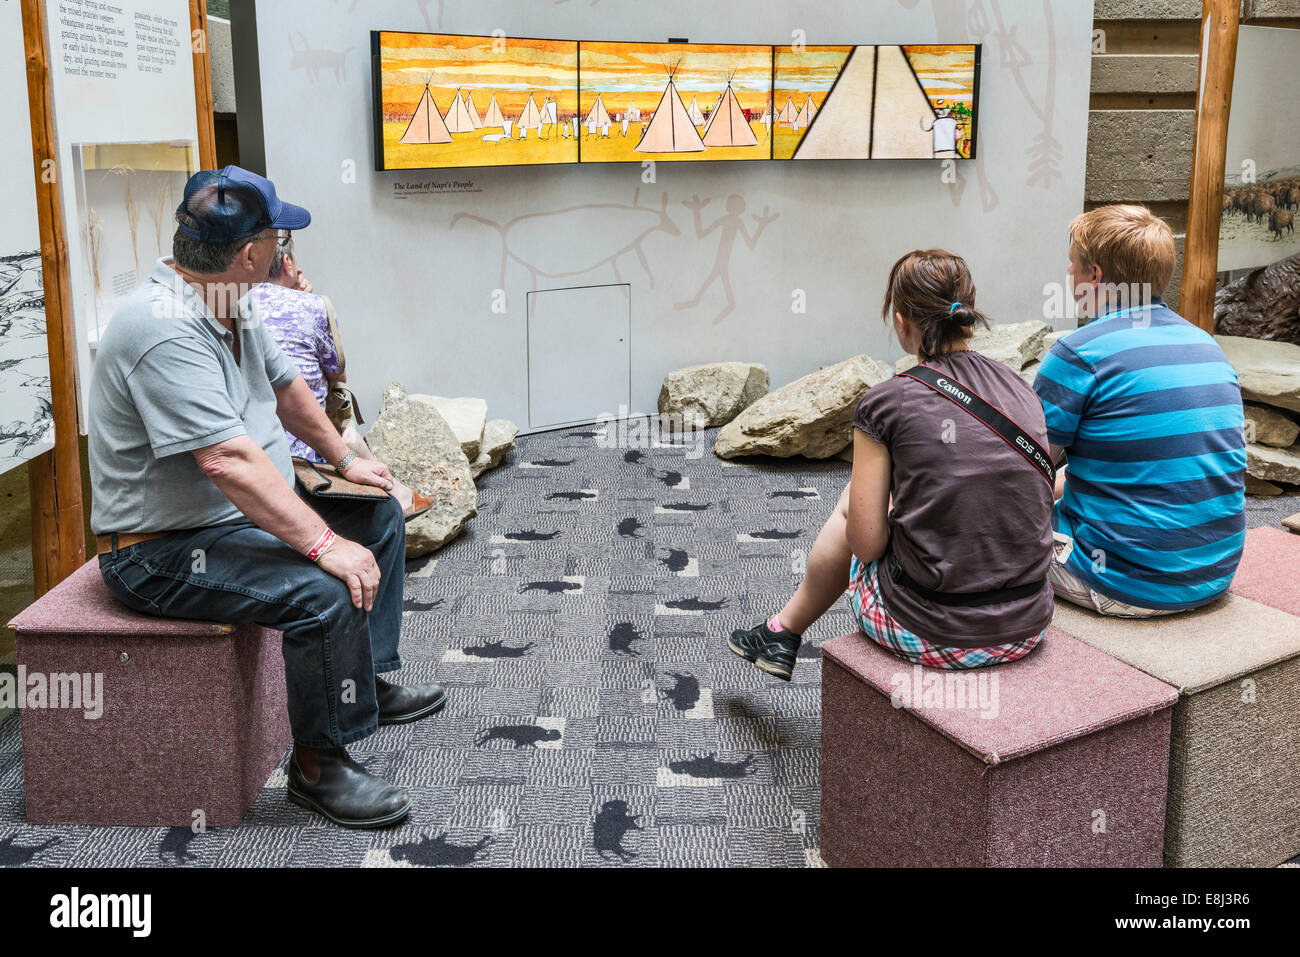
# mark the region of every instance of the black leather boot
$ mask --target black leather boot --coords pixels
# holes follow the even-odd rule
[[[348,828],[363,829],[387,827],[404,820],[412,810],[412,800],[405,789],[392,785],[370,774],[349,756],[346,749],[314,749],[319,773],[315,782],[309,781],[298,763],[298,748],[294,748],[288,768],[288,799],[292,802],[315,811],[335,823]]]
[[[411,686],[394,685],[377,676],[375,680],[379,714],[378,723],[383,726],[412,722],[437,712],[446,704],[446,693],[442,686],[435,682]]]

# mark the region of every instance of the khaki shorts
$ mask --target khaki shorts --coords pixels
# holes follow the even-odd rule
[[[1048,575],[1056,596],[1106,616],[1129,618],[1149,618],[1175,614],[1178,610],[1165,610],[1149,609],[1128,604],[1105,596],[1091,588],[1067,570],[1065,566],[1074,548],[1074,539],[1062,533],[1053,532],[1054,544],[1053,559]]]

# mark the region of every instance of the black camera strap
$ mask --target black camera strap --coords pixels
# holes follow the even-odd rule
[[[951,376],[921,364],[899,374],[918,381],[962,408],[1000,437],[1034,467],[1054,490],[1056,480],[1056,472],[1049,453],[1017,424],[995,407]]]
[[[958,405],[1000,437],[1028,461],[1054,489],[1056,474],[1049,453],[1012,420],[973,391],[950,376],[925,366],[918,366],[899,374],[914,379]],[[1042,591],[1043,582],[976,593],[939,592],[920,585],[908,575],[891,549],[885,557],[885,571],[894,582],[926,600],[946,606],[975,607],[1023,600]]]

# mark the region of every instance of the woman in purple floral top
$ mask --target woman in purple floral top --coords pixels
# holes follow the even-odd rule
[[[311,285],[297,263],[291,239],[286,246],[278,245],[268,280],[253,289],[249,295],[259,316],[286,355],[297,367],[323,408],[329,388],[336,381],[346,381],[346,375],[340,371],[340,358],[329,328],[328,314],[324,300],[313,293]],[[342,437],[347,444],[363,458],[376,458],[350,423]],[[316,462],[317,457],[310,447],[286,430],[291,454]],[[395,479],[393,494],[409,513],[412,509],[414,495],[411,489]]]

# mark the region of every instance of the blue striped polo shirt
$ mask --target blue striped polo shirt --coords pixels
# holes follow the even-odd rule
[[[1150,305],[1110,312],[1058,341],[1044,360],[1034,384],[1045,410],[1049,442],[1068,451],[1067,490],[1053,512],[1054,528],[1076,540],[1065,569],[1106,597],[1151,609],[1187,609],[1208,603],[1226,591],[1240,560],[1245,536],[1244,472],[1246,463],[1243,407],[1237,375],[1214,339],[1157,300]]]

